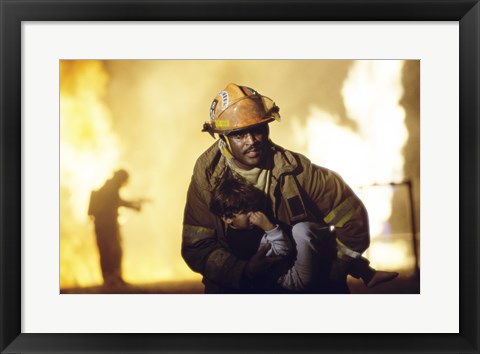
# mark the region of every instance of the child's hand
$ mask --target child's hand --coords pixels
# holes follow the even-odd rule
[[[274,229],[275,225],[269,220],[265,214],[259,211],[255,212],[251,212],[249,218],[250,223],[264,230],[265,231],[270,231]]]

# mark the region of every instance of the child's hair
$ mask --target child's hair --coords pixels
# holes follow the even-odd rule
[[[265,207],[266,197],[264,193],[250,184],[240,176],[236,176],[230,173],[224,173],[223,178],[218,181],[216,186],[213,191],[212,198],[210,204],[210,210],[217,216],[230,218],[239,213],[245,213],[253,211],[262,211]]]

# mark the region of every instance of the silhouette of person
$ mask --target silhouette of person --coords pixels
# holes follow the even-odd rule
[[[123,200],[120,196],[119,190],[128,182],[129,176],[126,170],[121,169],[114,172],[113,177],[107,180],[101,188],[91,193],[89,208],[88,214],[93,218],[95,227],[96,239],[100,257],[100,263],[104,285],[109,286],[124,285],[126,284],[122,277],[121,265],[122,257],[121,236],[118,221],[118,211],[119,207],[127,207],[140,212],[142,201],[131,201]]]

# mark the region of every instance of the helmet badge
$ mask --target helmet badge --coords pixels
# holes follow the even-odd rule
[[[229,101],[229,96],[227,92],[226,91],[222,91],[217,95],[221,96],[222,100],[222,110],[226,109],[228,107]]]
[[[218,104],[218,100],[216,99],[214,99],[211,105],[210,110],[210,117],[212,122],[215,121],[215,110]]]

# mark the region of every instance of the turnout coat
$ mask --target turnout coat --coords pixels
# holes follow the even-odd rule
[[[369,247],[369,232],[367,212],[363,204],[339,175],[330,170],[313,164],[305,156],[285,149],[270,142],[269,147],[273,161],[270,180],[269,197],[271,204],[271,216],[275,222],[291,225],[301,221],[312,221],[335,227],[335,233],[340,252],[339,256],[358,256]],[[243,275],[247,261],[237,259],[230,251],[225,239],[225,226],[222,220],[210,212],[209,206],[213,189],[218,178],[229,168],[225,157],[221,153],[216,142],[197,159],[188,191],[184,214],[182,238],[182,256],[192,270],[202,274],[206,293],[241,292]]]

